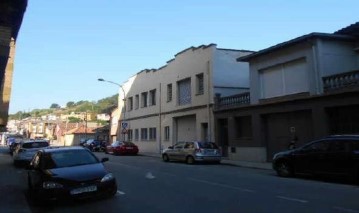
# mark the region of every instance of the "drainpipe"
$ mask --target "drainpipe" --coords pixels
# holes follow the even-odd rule
[[[211,96],[210,85],[210,61],[208,61],[207,64],[207,85],[208,101],[207,105],[208,117],[208,126],[207,133],[208,141],[212,142],[211,131],[212,127],[211,120],[212,116],[211,115],[210,103],[212,95]]]
[[[162,151],[162,127],[161,122],[162,124],[161,119],[161,108],[162,102],[161,83],[159,83],[159,150],[161,155]]]

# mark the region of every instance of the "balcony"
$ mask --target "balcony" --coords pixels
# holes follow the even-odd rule
[[[325,77],[322,78],[323,82],[324,93],[332,92],[335,91],[344,90],[359,89],[359,70],[355,70],[357,71],[353,71],[334,75]]]
[[[243,93],[231,96],[224,97],[220,97],[220,95],[217,95],[215,98],[215,110],[220,110],[238,107],[241,106],[245,106],[250,104],[250,93],[248,92],[244,92],[246,93]]]

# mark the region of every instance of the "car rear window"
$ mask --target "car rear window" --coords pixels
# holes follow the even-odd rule
[[[25,143],[21,146],[24,148],[38,148],[47,147],[49,146],[48,142],[33,142],[29,143]]]
[[[207,149],[218,149],[218,147],[215,143],[211,142],[199,142],[198,144],[200,148]]]

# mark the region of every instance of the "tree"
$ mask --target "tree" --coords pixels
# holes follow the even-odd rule
[[[61,108],[59,104],[53,103],[50,107],[50,109],[56,109]]]
[[[75,106],[75,102],[71,101],[66,104],[67,108],[74,107]]]
[[[77,123],[81,121],[83,121],[79,118],[73,117],[68,117],[69,124],[70,123]]]

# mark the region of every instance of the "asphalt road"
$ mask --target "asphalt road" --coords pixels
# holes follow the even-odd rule
[[[193,165],[172,162],[168,163],[162,162],[160,158],[141,156],[115,156],[96,153],[99,158],[109,157],[110,161],[105,163],[106,167],[114,173],[118,181],[119,190],[114,198],[77,203],[57,204],[47,207],[33,206],[30,201],[31,211],[36,212],[119,212],[124,213],[129,212],[175,212],[207,212],[290,212],[359,212],[359,187],[354,185],[330,180],[299,178],[280,178],[272,171],[268,170],[252,169],[226,165],[205,164]],[[25,171],[20,169],[15,174],[25,177]],[[26,191],[26,185],[24,181],[21,187]]]

